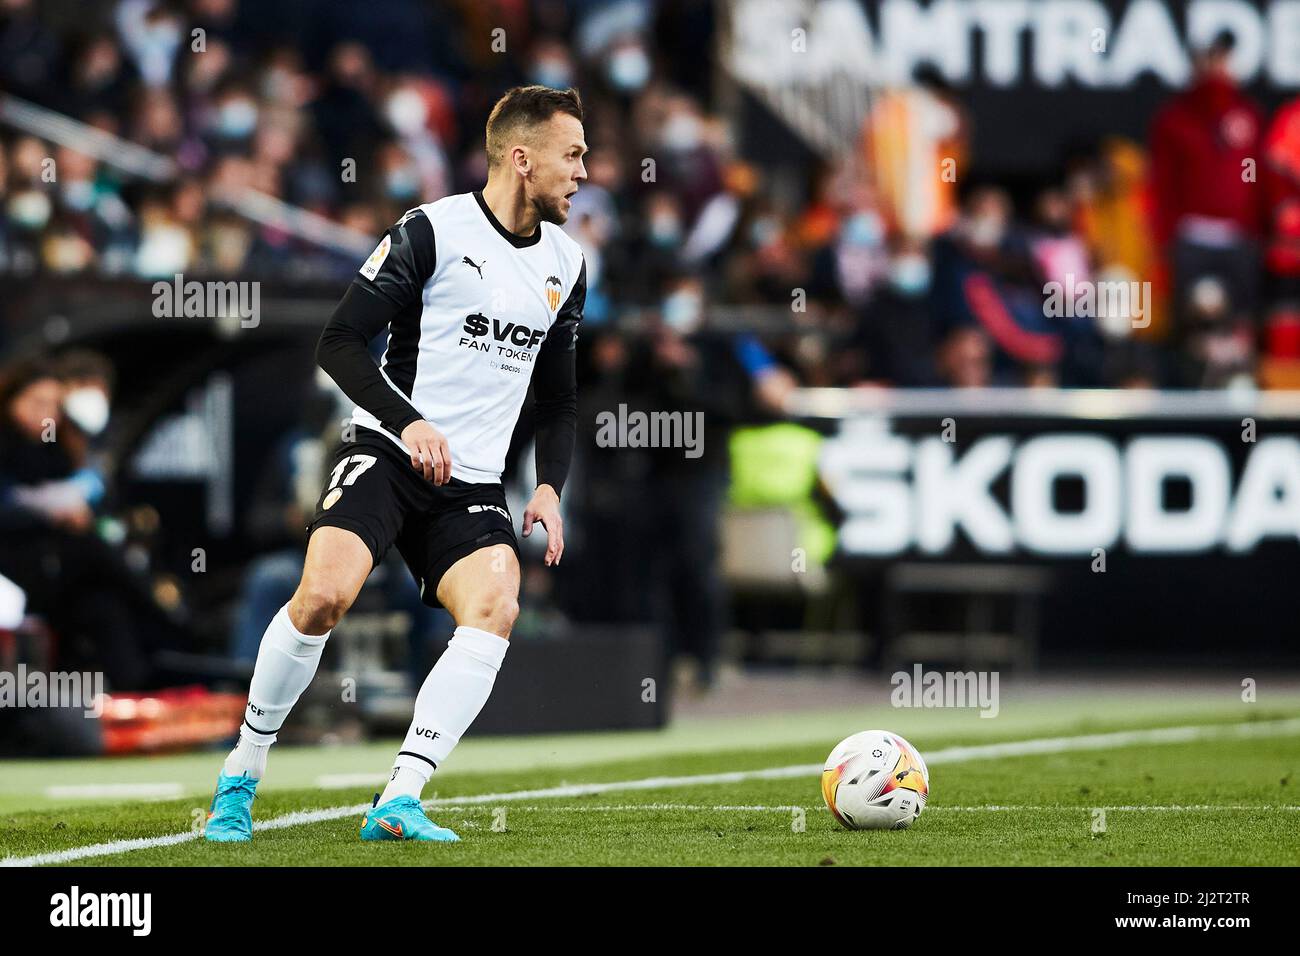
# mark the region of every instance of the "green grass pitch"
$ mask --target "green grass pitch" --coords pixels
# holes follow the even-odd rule
[[[73,865],[143,866],[782,865],[1292,865],[1300,863],[1300,734],[1293,700],[1277,708],[1182,701],[1172,705],[1081,698],[1007,708],[998,720],[981,721],[972,714],[880,710],[694,723],[657,734],[611,734],[466,742],[462,769],[440,773],[424,796],[435,800],[429,816],[461,834],[459,844],[362,844],[357,838],[360,808],[380,785],[392,742],[356,748],[289,748],[272,756],[271,772],[255,805],[255,819],[264,822],[306,811],[334,809],[340,816],[259,830],[250,845],[212,845],[186,837],[201,819],[220,753],[118,760],[10,762],[0,771],[0,856],[14,860],[115,841],[176,835],[179,842],[74,860]],[[848,832],[837,826],[821,802],[817,772],[768,778],[746,773],[819,764],[841,736],[877,725],[903,734],[926,755],[948,754],[930,766],[931,803],[910,831]],[[1176,742],[1118,742],[1095,748],[969,759],[953,748],[1086,734],[1193,725],[1214,728],[1201,738]],[[174,781],[186,791],[182,798],[150,801],[40,795],[52,780],[58,783]],[[324,774],[377,769],[376,785],[312,786]],[[517,792],[613,783],[611,790],[577,795],[521,795]],[[739,779],[656,785],[651,778],[723,774],[741,771]],[[1270,724],[1259,736],[1236,736],[1237,727]]]

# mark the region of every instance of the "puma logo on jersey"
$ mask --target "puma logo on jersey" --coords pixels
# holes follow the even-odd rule
[[[471,260],[467,255],[462,258],[462,263],[467,264],[474,268],[479,274],[481,280],[483,277],[481,264],[477,264]]]

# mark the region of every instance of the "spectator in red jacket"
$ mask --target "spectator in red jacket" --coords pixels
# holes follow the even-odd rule
[[[1264,139],[1262,170],[1266,181],[1269,213],[1267,262],[1269,271],[1276,281],[1279,297],[1292,302],[1300,300],[1300,96],[1283,105],[1277,112]]]
[[[1257,244],[1264,231],[1266,200],[1257,173],[1264,119],[1262,112],[1238,87],[1227,66],[1234,43],[1231,33],[1223,33],[1195,53],[1193,85],[1161,108],[1152,125],[1150,178],[1156,236],[1173,272],[1175,338],[1184,336],[1190,302],[1188,293],[1198,280],[1213,275],[1229,290],[1231,312],[1242,317],[1252,315],[1257,304],[1259,261]]]

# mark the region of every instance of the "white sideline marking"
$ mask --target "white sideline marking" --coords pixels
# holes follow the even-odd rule
[[[992,757],[1052,754],[1145,744],[1174,743],[1221,737],[1233,738],[1294,735],[1300,732],[1300,718],[1236,724],[1188,726],[1025,740],[985,745],[946,748],[927,755],[926,764],[956,763]],[[607,793],[744,782],[748,780],[779,779],[819,774],[823,768],[819,763],[765,769],[685,776],[664,776],[632,780],[582,784],[468,796],[441,801],[434,798],[424,801],[425,806],[467,806],[542,798],[583,796]],[[168,846],[195,840],[200,834],[189,832],[87,845],[49,853],[0,859],[0,867],[33,866],[63,863],[143,849]],[[370,808],[368,804],[296,812],[254,823],[255,831],[279,829],[362,814]]]
[[[1114,805],[1103,806],[1059,805],[987,805],[965,806],[941,805],[927,807],[926,813],[945,812],[982,812],[1047,811],[1089,813],[1094,810],[1113,812],[1185,812],[1246,811],[1289,812],[1300,811],[1300,805]],[[518,811],[561,812],[583,813],[594,812],[661,811],[776,812],[788,813],[793,810],[818,811],[825,809],[823,805],[714,805],[656,803],[650,804],[595,805],[591,806],[552,806],[534,805],[511,808]],[[445,803],[434,802],[429,810],[438,814],[466,813],[480,808],[457,803]]]
[[[53,785],[45,788],[44,795],[51,799],[74,798],[98,799],[103,798],[130,798],[160,800],[175,799],[184,795],[184,786],[178,782],[167,783],[122,783],[67,785]]]
[[[1014,811],[1067,811],[1090,812],[1094,810],[1121,812],[1189,812],[1244,811],[1289,812],[1300,811],[1300,805],[1233,805],[1200,804],[1196,805],[1105,805],[1101,806],[1039,805],[931,806],[926,809],[930,812],[943,811],[985,812]]]

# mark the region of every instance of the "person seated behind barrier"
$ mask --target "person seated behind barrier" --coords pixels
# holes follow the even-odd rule
[[[1184,318],[1183,348],[1178,357],[1177,385],[1194,388],[1252,388],[1255,382],[1255,339],[1249,317],[1241,313],[1230,299],[1228,286],[1212,276],[1205,276],[1184,291],[1189,301],[1180,304]]]
[[[1045,317],[1043,307],[1043,281],[1024,232],[1013,222],[1011,199],[1002,189],[986,186],[977,188],[967,198],[959,224],[933,242],[933,282],[931,302],[937,332],[941,340],[938,364],[941,378],[957,386],[1018,384],[1026,366],[1038,369],[1060,367],[1066,344],[1060,324]],[[954,374],[952,352],[974,352],[978,342],[968,331],[980,329],[984,344],[991,348],[991,376]]]
[[[77,470],[72,478],[83,488],[86,502],[93,508],[98,507],[106,492],[106,473],[110,467],[99,444],[109,423],[113,391],[116,377],[112,364],[104,355],[88,350],[76,349],[57,356],[53,363],[63,387],[61,406],[67,426],[61,438]]]
[[[833,356],[837,383],[848,385],[886,384],[904,388],[929,387],[939,384],[937,363],[939,327],[930,303],[931,266],[925,245],[919,241],[899,238],[892,242],[886,277],[865,304],[855,309],[855,326]]]
[[[182,640],[178,630],[154,602],[144,582],[129,569],[120,554],[96,534],[95,515],[68,448],[70,426],[62,408],[65,390],[55,365],[40,359],[18,362],[0,374],[0,571],[27,592],[29,612],[43,617],[59,638],[57,666],[65,670],[101,670],[110,688],[134,690],[151,688],[160,677],[151,661],[152,652],[165,643]]]

